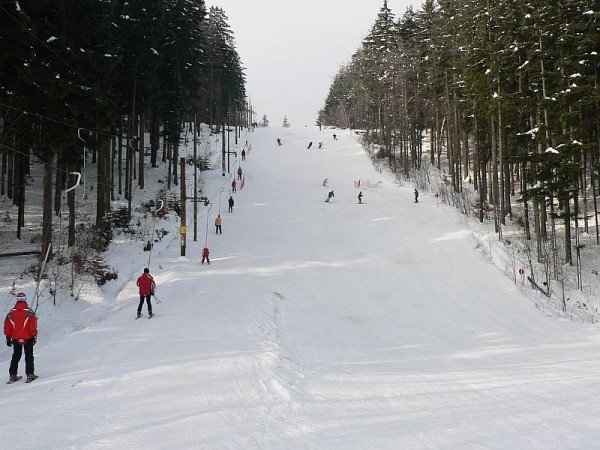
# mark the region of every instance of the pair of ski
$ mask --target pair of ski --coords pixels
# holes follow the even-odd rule
[[[7,382],[7,384],[12,384],[22,379],[24,377],[20,376],[18,376],[14,379],[12,379]],[[39,377],[35,375],[33,377],[29,378],[28,377],[25,383],[30,383]]]
[[[149,314],[148,319],[150,319],[156,315],[154,314],[150,315]],[[141,318],[141,314],[140,316],[136,316],[135,320],[136,318],[136,320],[140,318]]]

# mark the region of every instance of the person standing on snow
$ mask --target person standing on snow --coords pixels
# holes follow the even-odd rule
[[[149,269],[144,267],[144,273],[138,278],[136,283],[139,288],[140,301],[137,310],[137,318],[141,317],[141,312],[145,300],[147,304],[149,318],[153,317],[151,301],[151,297],[154,293],[155,288],[156,284],[153,278],[149,273]]]
[[[21,292],[17,294],[17,300],[15,305],[11,311],[7,314],[4,324],[4,330],[7,346],[13,347],[13,353],[9,369],[9,383],[12,383],[22,378],[17,375],[19,363],[24,349],[25,357],[26,373],[28,382],[34,381],[37,377],[34,373],[34,362],[33,347],[37,340],[37,319],[33,310],[30,309],[27,303],[27,297],[25,293]]]
[[[414,202],[417,203],[418,203],[418,199],[419,193],[417,189],[415,189],[414,192],[415,198]]]
[[[333,134],[333,140],[337,141],[337,135],[335,134]]]
[[[361,204],[362,204],[362,200],[363,194],[361,190],[358,195],[358,203]]]
[[[242,172],[243,174],[242,170],[241,166],[240,166],[237,171],[239,181],[240,180],[242,180]]]
[[[202,260],[201,264],[203,265],[205,262],[206,261],[208,265],[210,265],[209,252],[209,251],[208,247],[204,247],[202,251]]]
[[[281,146],[282,144],[281,139],[279,138],[277,138],[277,142],[278,146]]]
[[[219,213],[215,220],[215,224],[216,234],[222,234],[222,228],[221,230],[222,220],[220,215]]]
[[[231,195],[228,201],[229,209],[230,214],[232,212],[234,204],[234,200]]]
[[[245,160],[246,153],[244,148],[241,153],[242,159],[242,161],[246,161]]]
[[[234,179],[231,184],[232,190],[232,192],[236,192],[236,186],[237,184],[235,179]]]
[[[329,192],[327,198],[326,197],[325,202],[329,203],[330,201],[334,196],[334,192],[333,190]]]

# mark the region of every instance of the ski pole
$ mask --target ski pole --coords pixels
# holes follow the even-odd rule
[[[157,295],[153,294],[152,295],[156,301],[157,303],[158,304],[163,303],[155,296]]]

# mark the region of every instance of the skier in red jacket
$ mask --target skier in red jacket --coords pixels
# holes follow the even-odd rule
[[[243,172],[241,166],[240,166],[237,171],[239,181],[240,180],[242,180],[242,174]]]
[[[142,309],[145,299],[147,303],[149,318],[153,316],[152,310],[151,299],[151,295],[153,295],[155,290],[156,284],[153,278],[149,273],[149,269],[145,268],[143,273],[137,280],[137,285],[139,289],[140,300],[137,311],[137,318],[139,318],[141,314]]]
[[[18,366],[24,348],[25,356],[27,382],[34,381],[37,377],[34,373],[34,364],[33,347],[37,339],[37,320],[34,311],[28,307],[26,294],[22,292],[17,295],[17,301],[14,307],[7,315],[4,324],[4,331],[7,341],[7,345],[13,347],[13,353],[9,370],[10,379],[9,383],[15,382],[22,377],[17,376]]]
[[[209,252],[209,251],[208,247],[204,247],[202,251],[202,265],[206,261],[208,265],[210,265]]]

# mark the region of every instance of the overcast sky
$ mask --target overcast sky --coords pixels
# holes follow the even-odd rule
[[[207,6],[218,6],[224,9],[235,35],[238,51],[246,69],[248,93],[259,119],[266,113],[272,127],[281,125],[286,114],[293,127],[313,125],[326,97],[332,80],[341,65],[349,61],[351,56],[358,48],[363,38],[369,31],[384,1],[382,0],[206,0]],[[397,17],[401,16],[410,4],[415,4],[415,8],[419,9],[422,1],[400,0],[388,0],[388,5]]]

